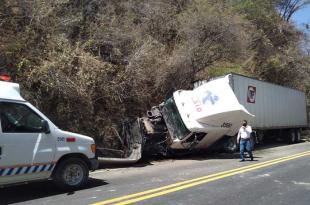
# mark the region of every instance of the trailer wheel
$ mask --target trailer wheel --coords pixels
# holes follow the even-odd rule
[[[289,143],[291,144],[295,143],[296,139],[296,137],[294,129],[293,129],[289,131]]]
[[[261,131],[257,131],[256,135],[258,144],[260,144],[260,145],[264,143],[265,136],[263,132]]]
[[[257,145],[256,140],[256,134],[253,132],[252,132],[250,137],[251,147],[252,152],[253,151],[255,147],[256,143]]]
[[[61,161],[54,173],[54,181],[58,187],[59,187],[64,190],[74,190],[78,189],[82,187],[87,183],[89,174],[89,170],[87,165],[82,159],[78,158],[68,158],[68,159]]]
[[[296,139],[295,137],[296,140],[294,141],[297,143],[301,141],[301,134],[300,129],[296,129],[295,132]]]

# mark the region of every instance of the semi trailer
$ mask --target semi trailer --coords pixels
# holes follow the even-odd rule
[[[98,148],[98,157],[103,161],[123,161],[134,162],[140,159],[143,153],[148,154],[152,153],[157,154],[159,153],[164,155],[182,152],[190,152],[203,149],[210,149],[215,146],[228,151],[235,151],[237,148],[236,136],[242,120],[247,120],[253,129],[253,143],[262,143],[265,138],[276,136],[281,137],[291,143],[299,142],[300,138],[301,129],[308,127],[306,94],[301,91],[237,74],[231,73],[224,76],[202,82],[192,90],[179,90],[174,92],[172,96],[159,105],[153,107],[147,112],[145,117],[138,118],[133,121],[128,121],[123,123],[121,128],[117,135],[122,142],[123,149],[117,158],[105,157],[107,151],[104,147]]]

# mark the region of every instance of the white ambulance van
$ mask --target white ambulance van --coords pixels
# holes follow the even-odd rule
[[[7,76],[0,76],[0,188],[9,185],[39,180],[53,179],[60,188],[65,189],[77,189],[86,184],[88,180],[89,170],[95,170],[98,166],[98,161],[95,156],[96,147],[93,138],[61,130],[51,122],[48,118],[32,105],[21,97],[20,93],[19,84],[2,81],[10,78]]]

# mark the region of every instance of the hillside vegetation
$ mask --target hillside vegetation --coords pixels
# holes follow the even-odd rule
[[[190,89],[194,81],[224,74],[228,72],[236,72],[279,84],[297,88],[306,92],[310,97],[309,57],[302,47],[304,34],[297,30],[280,8],[287,1],[271,0],[151,0],[7,0],[0,0],[0,71],[9,73],[15,81],[21,83],[23,96],[41,109],[61,128],[89,135],[106,142],[110,146],[114,146],[114,141],[106,137],[110,135],[112,124],[120,122],[123,118],[141,116],[153,105],[160,103],[176,89]]]

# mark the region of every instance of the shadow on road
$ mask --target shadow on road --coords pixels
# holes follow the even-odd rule
[[[155,165],[151,162],[154,161],[149,158],[146,159],[142,159],[136,163],[132,164],[125,164],[127,163],[121,164],[122,163],[116,164],[112,164],[100,163],[99,169],[114,169],[130,167],[138,167],[142,168],[148,166],[150,166]],[[156,156],[154,159],[156,158],[158,159],[161,157]],[[167,159],[166,157],[165,159]]]
[[[134,164],[103,164],[103,162],[100,166],[100,169],[112,169],[110,170],[121,168],[133,167],[137,168],[141,168],[154,165],[154,163],[169,160],[193,160],[202,161],[214,159],[234,159],[239,160],[240,156],[238,152],[233,153],[229,153],[214,151],[204,150],[200,150],[202,151],[197,151],[193,153],[179,153],[173,156],[164,156],[160,155],[143,157],[143,158],[136,163]],[[274,148],[284,146],[289,146],[286,141],[281,141],[279,140],[277,141],[273,139],[271,140],[267,140],[261,145],[257,145],[254,150],[254,161],[259,161],[260,157],[259,158],[259,154],[270,148]],[[259,152],[255,156],[256,151]],[[306,141],[304,141],[299,142],[302,143]]]
[[[211,152],[205,151],[201,150],[203,151],[197,151],[193,153],[181,154],[176,155],[167,157],[163,156],[151,156],[147,158],[144,158],[135,164],[131,165],[109,165],[110,170],[111,169],[115,168],[136,167],[143,167],[151,165],[153,165],[154,162],[158,162],[168,160],[195,160],[202,161],[214,159],[239,159],[240,157],[239,153],[237,152],[233,153],[217,152]],[[269,140],[270,141],[266,141],[263,145],[259,145],[255,147],[254,151],[254,161],[259,161],[260,157],[257,155],[255,155],[256,150],[257,151],[262,152],[266,149],[284,146],[289,146],[285,141],[281,141]],[[303,143],[305,141],[303,141],[299,143]]]
[[[288,146],[291,145],[286,142],[287,141],[282,141],[278,140],[280,141],[270,140],[265,140],[264,144],[262,145],[257,146],[255,149],[255,150],[259,151],[257,150],[262,150],[272,148],[284,146]],[[306,142],[304,141],[300,141],[302,142],[298,142],[301,143]]]
[[[37,182],[26,184],[21,185],[2,188],[0,188],[0,204],[3,205],[24,202],[37,199],[63,194],[69,195],[73,195],[76,194],[76,191],[66,192],[62,191],[51,181],[46,181],[42,182]],[[82,189],[81,190],[93,188],[95,187],[107,185],[107,184],[109,184],[102,180],[91,178],[90,178],[88,184]]]

